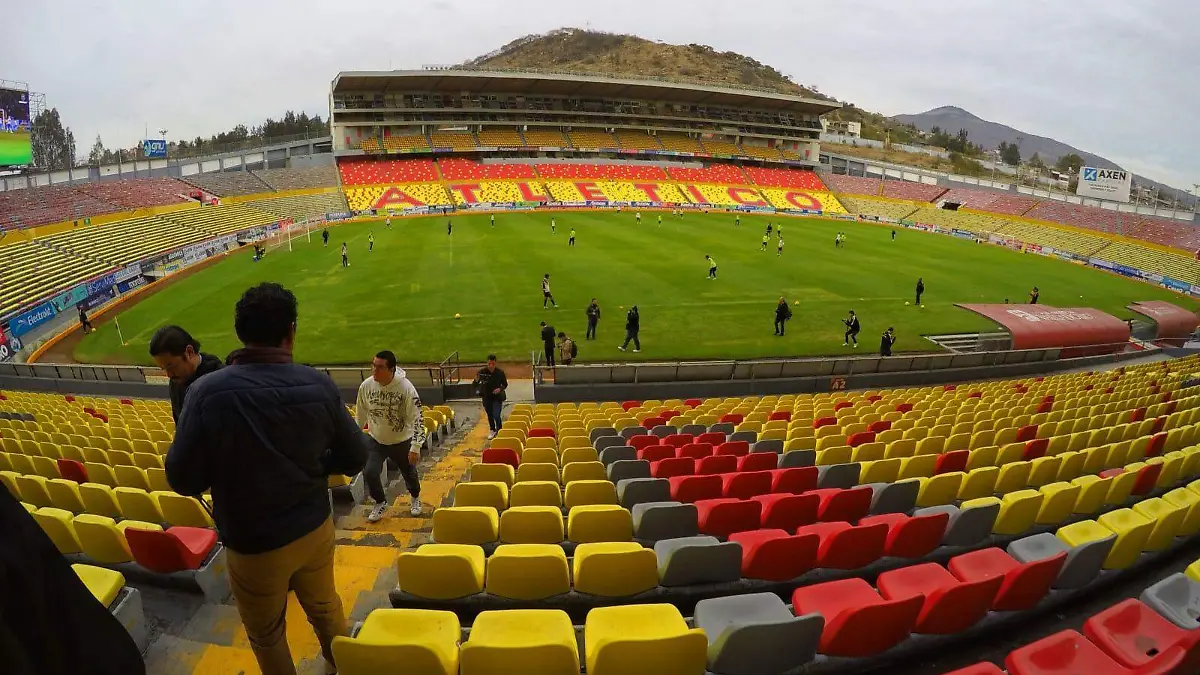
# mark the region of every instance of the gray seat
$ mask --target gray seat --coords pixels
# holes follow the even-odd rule
[[[614,483],[627,479],[650,478],[651,474],[650,462],[645,460],[627,459],[623,459],[611,463],[607,465],[606,469],[608,480]]]
[[[1103,564],[1115,544],[1116,536],[1112,535],[1101,540],[1088,542],[1076,547],[1071,547],[1067,553],[1067,558],[1053,586],[1055,588],[1068,589],[1079,588],[1089,584],[1098,577],[1103,568]]]
[[[774,675],[793,670],[813,660],[825,623],[823,617],[815,613],[795,617],[781,599],[773,593],[755,593],[706,599],[697,603],[694,612],[695,626],[704,630],[708,640],[708,671],[720,675]]]
[[[866,485],[873,491],[870,513],[874,514],[907,513],[914,508],[919,491],[920,483],[916,480],[905,480],[894,483],[874,483]]]
[[[1007,553],[1020,562],[1025,563],[1050,558],[1062,553],[1066,553],[1070,547],[1051,533],[1041,533],[1014,540],[1007,545]]]
[[[658,570],[661,585],[667,587],[714,583],[725,583],[741,580],[742,546],[735,542],[721,542],[713,536],[693,536],[689,537],[660,540],[655,543],[654,550],[658,560]]]
[[[659,438],[663,438],[678,433],[677,428],[672,425],[666,424],[664,425],[657,425],[651,429],[651,434]]]
[[[640,426],[632,426],[624,428],[620,432],[620,436],[627,441],[635,436],[648,435],[649,433],[646,429]]]
[[[696,424],[687,424],[680,428],[679,434],[689,434],[695,436],[705,433],[707,429],[703,424]]]
[[[748,443],[753,444],[757,442],[758,434],[752,431],[737,431],[731,434],[730,434],[727,440],[731,442],[734,441],[744,441]]]
[[[626,445],[626,440],[620,436],[602,436],[597,438],[593,441],[593,445],[598,452],[602,452],[605,448],[616,446],[622,446]]]
[[[637,459],[637,451],[633,447],[625,445],[613,445],[605,448],[599,451],[599,460],[607,466],[615,462],[625,460],[633,460]]]
[[[942,543],[946,546],[958,547],[975,545],[989,538],[999,513],[1000,504],[988,504],[988,505],[964,509],[951,505],[934,506],[918,509],[912,514],[916,516],[937,513],[949,513],[949,519]]]
[[[786,468],[812,466],[815,464],[815,450],[794,450],[782,453],[779,463],[780,468]]]
[[[671,501],[669,480],[662,478],[633,478],[623,480],[617,483],[618,497],[621,505],[628,509],[638,504],[649,502]]]
[[[1140,597],[1141,601],[1177,626],[1186,630],[1196,630],[1200,627],[1200,584],[1183,573],[1176,573],[1146,588]]]
[[[711,425],[708,429],[709,432],[720,432],[726,434],[727,436],[734,433],[735,429],[735,425],[731,423],[719,423]]]
[[[759,440],[752,445],[751,452],[773,452],[779,454],[783,453],[784,444],[783,440],[777,439],[770,439],[766,440]]]
[[[598,439],[605,436],[618,436],[617,431],[611,427],[599,427],[592,430],[589,434],[589,439],[592,444],[595,444]]]
[[[857,463],[849,463],[845,464],[818,466],[818,488],[848,488],[857,486],[861,466]]]
[[[697,536],[699,532],[698,527],[698,511],[695,505],[671,501],[647,502],[634,505],[631,510],[635,538],[652,541]]]

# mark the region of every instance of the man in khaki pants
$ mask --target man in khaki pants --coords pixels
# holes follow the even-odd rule
[[[366,461],[366,448],[361,430],[347,411],[332,380],[315,370],[292,362],[297,312],[295,295],[277,284],[265,283],[247,290],[235,307],[235,332],[246,347],[231,353],[228,366],[197,381],[186,394],[175,437],[165,461],[168,482],[178,493],[195,496],[211,489],[215,522],[228,552],[228,568],[233,593],[253,651],[264,675],[296,675],[286,636],[285,616],[288,591],[294,591],[321,643],[328,672],[335,672],[331,647],[333,638],[347,633],[344,611],[333,580],[334,530],[327,493],[329,474],[355,475]]]

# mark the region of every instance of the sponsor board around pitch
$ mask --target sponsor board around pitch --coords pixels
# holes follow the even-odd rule
[[[140,276],[118,283],[115,287],[117,293],[123,294],[140,287],[147,285],[153,281],[150,278],[145,276]]]
[[[44,323],[52,319],[57,313],[53,304],[49,302],[45,302],[30,310],[17,316],[10,321],[9,328],[12,335],[18,337],[25,335]]]
[[[107,303],[116,297],[117,290],[119,286],[110,287],[96,294],[87,297],[81,304],[84,310],[89,312]]]
[[[145,139],[142,143],[143,154],[145,158],[151,159],[158,158],[163,158],[167,157],[168,145],[166,140],[162,139]]]
[[[102,277],[93,280],[87,283],[86,293],[83,296],[94,294],[116,283],[116,273],[111,273]]]
[[[1077,196],[1129,203],[1132,177],[1131,173],[1122,169],[1107,169],[1085,166],[1081,167],[1076,192]]]
[[[142,274],[142,268],[140,263],[133,263],[117,271],[114,275],[114,282],[118,283]]]
[[[10,339],[3,327],[0,327],[0,362],[4,362],[13,359],[20,348],[19,343],[15,338]]]
[[[80,284],[52,298],[51,301],[57,313],[63,312],[83,302],[89,295],[87,284]]]

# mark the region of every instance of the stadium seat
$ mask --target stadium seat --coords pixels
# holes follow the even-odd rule
[[[705,599],[696,604],[694,618],[696,627],[704,632],[708,641],[708,671],[725,675],[756,675],[785,672],[796,669],[812,660],[816,653],[824,622],[818,614],[794,616],[779,597],[770,593],[754,593],[743,595]],[[778,645],[787,645],[787,649],[779,649]]]
[[[909,636],[923,607],[923,598],[918,596],[896,601],[885,600],[864,579],[852,578],[796,588],[792,596],[793,611],[799,616],[815,613],[825,617],[825,623],[817,652],[830,656],[853,657],[865,657],[885,651]]]
[[[1039,603],[1047,594],[1066,560],[1066,554],[1062,553],[1048,558],[1023,564],[999,548],[987,548],[956,556],[949,561],[948,569],[958,580],[969,583],[999,577],[1003,577],[1003,582],[996,594],[992,607],[995,611],[1008,611],[1029,609]]]
[[[742,576],[749,579],[762,579],[770,581],[784,581],[796,578],[812,569],[816,564],[820,539],[814,534],[790,535],[785,530],[767,528],[736,533],[729,536],[729,541],[739,543],[742,548]]]
[[[502,544],[487,558],[485,591],[492,595],[515,600],[540,600],[566,593],[570,590],[570,582],[568,562],[563,548],[556,544]]]
[[[125,537],[129,548],[135,561],[143,567],[157,573],[166,574],[182,571],[199,569],[204,561],[217,543],[217,534],[215,530],[189,527],[172,527],[164,531],[133,528],[125,529]]]
[[[653,551],[633,542],[582,543],[576,548],[573,560],[574,589],[580,592],[605,597],[625,597],[648,591],[658,585],[657,559]]]
[[[415,550],[400,553],[397,559],[398,584],[401,590],[423,598],[438,599],[455,599],[482,592],[484,588],[485,562],[483,549],[477,546],[435,543],[422,545]]]
[[[586,647],[586,671],[591,675],[659,675],[663,673],[703,673],[706,665],[708,644],[703,629],[689,629],[678,609],[671,605],[661,604],[646,604],[595,608],[588,613],[584,629],[584,643]]]
[[[760,526],[764,528],[776,528],[788,531],[793,531],[799,527],[817,522],[817,514],[820,501],[818,496],[814,494],[801,494],[773,493],[752,497],[761,504],[760,519]]]
[[[927,563],[884,572],[877,579],[878,592],[885,600],[898,601],[914,598],[922,598],[923,606],[912,631],[919,633],[950,634],[961,632],[974,625],[987,614],[1003,580],[999,575],[963,583],[939,564]]]
[[[441,507],[434,510],[432,536],[434,542],[445,544],[478,545],[497,541],[499,535],[499,518],[494,507]],[[521,509],[534,509],[542,507],[518,507],[504,511],[505,515],[514,511],[525,513]],[[559,522],[558,532],[562,531],[561,514],[554,510]],[[552,543],[557,543],[562,540],[561,536]]]
[[[742,548],[737,542],[722,542],[709,535],[683,538],[660,540],[654,544],[654,552],[657,559],[660,584],[665,587],[734,582],[741,578]]]
[[[461,675],[498,675],[515,672],[528,673],[575,673],[579,671],[580,662],[575,634],[570,618],[561,610],[531,610],[484,611],[477,616],[472,624],[469,638],[462,644],[460,653]]]
[[[581,505],[570,508],[567,523],[567,537],[570,541],[578,543],[631,541],[633,533],[633,523],[630,511],[616,505],[601,504],[603,505]]]
[[[340,672],[346,675],[368,675],[394,668],[398,662],[415,671],[435,675],[455,675],[459,673],[461,626],[457,615],[448,611],[384,608],[371,611],[354,637],[334,637],[332,650]]]
[[[759,529],[762,504],[753,500],[744,500],[729,498],[700,500],[695,503],[697,510],[700,533],[721,537],[727,537],[736,532]]]
[[[859,525],[885,524],[888,528],[888,533],[884,547],[884,556],[912,559],[924,557],[940,546],[949,520],[949,513],[936,513],[912,517],[899,513],[885,514],[865,517],[859,521]]]
[[[871,525],[855,526],[845,522],[823,522],[801,527],[796,530],[797,535],[815,534],[820,540],[817,567],[833,569],[858,569],[878,560],[882,556],[888,533],[888,525],[880,523]]]
[[[634,534],[638,539],[653,541],[665,539],[695,536],[699,534],[697,512],[694,504],[684,504],[677,502],[649,502],[638,504],[632,507],[632,514]]]
[[[558,506],[519,506],[511,507],[500,515],[498,536],[501,542],[507,544],[557,544],[564,540],[565,536],[564,524],[562,514]],[[444,543],[482,544],[495,539],[487,539],[490,534],[490,529],[483,529],[476,535],[456,541],[448,541]],[[437,532],[437,513],[446,509],[435,510],[434,540],[440,542]]]

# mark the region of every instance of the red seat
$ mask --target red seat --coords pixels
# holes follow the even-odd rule
[[[873,422],[869,425],[867,430],[876,434],[891,429],[892,423],[890,420],[880,420]]]
[[[668,424],[675,417],[676,417],[682,414],[676,410],[668,410],[660,413],[659,416],[665,420]]]
[[[829,523],[818,523],[801,527],[796,530],[796,534],[816,534],[822,541],[818,553],[818,567],[831,569],[856,569],[866,566],[882,557],[889,527],[884,524],[879,524],[857,527],[844,522],[833,522]]]
[[[555,430],[547,427],[534,427],[536,428],[531,428],[527,434],[527,438],[540,437],[550,437],[552,438],[556,436]]]
[[[957,389],[957,385],[951,384],[947,384],[943,386],[943,391],[953,391]]]
[[[678,448],[676,455],[679,457],[690,457],[697,460],[713,455],[713,446],[708,443],[703,443],[693,442]]]
[[[1044,438],[1040,439],[1034,439],[1026,441],[1022,456],[1022,461],[1030,461],[1045,456],[1049,443],[1049,439]]]
[[[714,447],[723,443],[726,442],[727,436],[723,433],[718,431],[716,432],[706,432],[698,436],[695,440],[696,443],[710,444]]]
[[[747,472],[734,472],[721,475],[723,483],[722,496],[744,500],[757,495],[764,495],[770,492],[772,478],[769,471],[751,471]]]
[[[1146,457],[1153,457],[1161,455],[1165,447],[1165,442],[1168,434],[1159,431],[1159,429],[1155,429],[1155,433],[1151,438],[1149,445],[1146,451]],[[1163,418],[1159,417],[1160,422]],[[1157,426],[1161,427],[1161,423]]]
[[[155,531],[130,528],[125,531],[126,538],[136,563],[151,571],[162,574],[198,569],[217,542],[217,534],[215,530],[179,526],[169,528],[165,531]]]
[[[76,400],[74,396],[67,394],[69,395],[64,395],[64,400],[68,402],[73,402]]]
[[[1178,644],[1188,636],[1188,631],[1177,626],[1137,599],[1130,598],[1088,618],[1083,627],[1083,634],[1108,655],[1127,668],[1139,668],[1149,663],[1159,654]]]
[[[1164,415],[1156,418],[1155,423],[1152,428],[1151,431],[1152,434],[1157,434],[1163,431],[1166,421],[1166,416]]]
[[[859,486],[851,489],[829,488],[813,490],[810,493],[818,495],[821,501],[819,509],[819,520],[825,522],[843,521],[848,522],[855,522],[867,515],[870,509],[873,493],[872,488],[865,486]]]
[[[1112,468],[1100,472],[1098,475],[1101,478],[1107,478],[1117,476],[1126,472],[1124,468]]]
[[[643,420],[641,424],[642,427],[648,430],[653,429],[654,427],[666,424],[666,420],[660,416],[653,416]]]
[[[623,411],[628,412],[629,410],[641,407],[642,403],[641,401],[634,401],[626,401],[622,403],[622,407]]]
[[[651,463],[651,474],[653,478],[668,478],[681,476],[694,475],[695,471],[695,460],[687,458],[668,457]]]
[[[1145,419],[1145,417],[1147,410],[1145,407],[1139,407],[1132,411],[1132,414],[1129,422],[1139,422]]]
[[[675,457],[675,450],[672,446],[656,445],[649,445],[637,450],[637,457],[642,460],[655,462]]]
[[[722,493],[722,481],[719,475],[694,475],[692,476],[677,476],[668,479],[670,486],[671,497],[675,501],[687,503],[693,503],[699,501],[720,498]]]
[[[876,582],[880,595],[887,600],[902,600],[915,597],[922,598],[923,604],[913,632],[931,634],[952,634],[968,629],[987,615],[1002,580],[999,576],[972,582],[964,582],[957,579],[942,566],[932,563],[925,563],[885,572],[879,575]]]
[[[1178,670],[1186,655],[1185,648],[1174,647],[1155,658],[1154,662],[1146,667],[1135,670],[1127,669],[1108,656],[1098,647],[1074,630],[1065,630],[1015,650],[1009,654],[1005,661],[1005,666],[1010,675],[1076,675],[1082,673],[1093,675],[1166,675],[1185,672]]]
[[[847,445],[854,447],[865,443],[874,442],[875,438],[875,433],[867,431],[852,433],[847,439]]]
[[[749,443],[746,441],[726,441],[715,447],[715,455],[722,455],[743,456],[749,454]]]
[[[901,403],[896,405],[895,410],[897,412],[905,413],[911,411],[914,407],[912,403]]]
[[[744,415],[737,413],[727,413],[719,419],[719,423],[740,424],[744,419]]]
[[[1024,442],[1032,440],[1036,437],[1037,429],[1037,425],[1027,425],[1019,428],[1015,440],[1017,442]]]
[[[859,525],[885,524],[889,528],[884,550],[885,556],[910,559],[924,557],[940,546],[949,520],[949,513],[938,513],[913,517],[897,513],[864,517],[859,521]]]
[[[696,408],[704,402],[700,399],[692,398],[691,399],[687,399],[684,403],[687,407],[692,408]]]
[[[945,473],[965,471],[969,458],[969,450],[956,450],[958,451],[947,452],[937,456],[935,461],[934,474],[937,475]]]
[[[996,665],[989,662],[983,662],[945,674],[943,675],[1005,675],[1005,673]]]
[[[519,457],[516,451],[510,448],[486,448],[482,454],[482,462],[487,463],[499,463],[508,464],[516,468],[519,466]]]
[[[794,467],[771,470],[772,482],[771,493],[783,493],[800,494],[817,488],[819,473],[818,467]]]
[[[742,577],[750,579],[761,579],[771,581],[783,581],[794,579],[811,570],[815,565],[819,541],[815,535],[790,535],[782,529],[759,529],[731,534],[728,541],[739,543],[742,547]]]
[[[1025,610],[1033,607],[1045,597],[1060,571],[1066,559],[1066,552],[1061,552],[1051,557],[1022,564],[999,548],[987,548],[957,556],[949,561],[948,569],[957,578],[966,582],[974,582],[1002,575],[1004,580],[993,603],[993,609],[999,611]]]
[[[832,416],[826,416],[814,420],[813,424],[813,428],[816,429],[826,426],[837,424],[837,418]]]
[[[741,472],[754,471],[768,471],[776,469],[778,462],[778,455],[773,452],[753,452],[737,459],[737,470]]]
[[[685,446],[693,442],[693,435],[689,434],[671,434],[662,439],[662,444],[672,446],[678,448]]]
[[[636,450],[640,450],[648,446],[656,445],[660,445],[660,440],[657,436],[649,435],[638,435],[628,439],[627,443]],[[673,449],[671,454],[674,454]]]
[[[1161,474],[1163,464],[1159,463],[1147,464],[1138,470],[1138,475],[1131,490],[1131,494],[1136,495],[1143,495],[1147,494],[1153,490]]]
[[[753,500],[743,500],[728,498],[699,500],[695,504],[697,509],[699,528],[702,533],[714,536],[725,537],[737,532],[759,529],[761,504]]]
[[[790,421],[792,415],[791,411],[774,411],[768,416],[768,421],[777,421],[779,420]]]
[[[821,614],[826,621],[818,647],[820,653],[831,656],[858,657],[873,655],[891,648],[909,636],[923,605],[920,597],[894,601],[885,600],[862,578],[853,578],[800,587],[793,592],[792,600],[794,612],[797,616],[814,612]]]
[[[836,412],[841,410],[845,408],[853,407],[853,403],[849,401],[843,400],[838,402],[834,406],[834,411]]]
[[[758,495],[751,498],[761,503],[760,524],[762,528],[776,528],[791,532],[803,526],[817,522],[817,513],[820,499],[815,495],[809,494],[791,494],[783,493]]]
[[[60,476],[64,479],[76,482],[81,484],[88,482],[88,478],[86,469],[82,463],[76,460],[68,459],[58,459],[56,463]]]
[[[697,462],[696,471],[697,474],[721,474],[733,472],[737,471],[737,458],[730,455],[716,455],[708,457],[704,457]]]
[[[134,402],[130,399],[126,398],[121,398],[123,399],[119,399],[120,404],[124,405],[128,405],[132,406]]]

